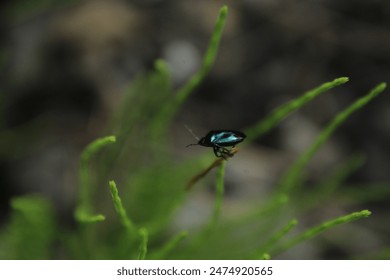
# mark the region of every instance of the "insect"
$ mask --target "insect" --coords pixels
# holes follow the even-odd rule
[[[200,145],[206,147],[213,147],[213,150],[216,157],[221,157],[226,160],[228,156],[229,157],[233,157],[232,149],[239,143],[243,141],[247,136],[242,132],[234,130],[212,130],[205,136],[200,139],[188,128],[187,128],[192,135],[198,140],[198,143],[191,144],[187,145],[187,147],[195,145]]]

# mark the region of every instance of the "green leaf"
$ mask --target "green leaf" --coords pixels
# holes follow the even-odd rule
[[[263,120],[256,124],[250,127],[245,130],[247,137],[244,144],[249,144],[254,140],[262,136],[276,126],[282,121],[290,114],[294,112],[321,94],[335,87],[343,84],[349,81],[349,78],[345,77],[341,77],[334,80],[330,82],[325,83],[307,92],[301,96],[295,99],[284,104],[272,111],[270,115]]]

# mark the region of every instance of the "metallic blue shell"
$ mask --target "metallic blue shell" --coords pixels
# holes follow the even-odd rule
[[[210,147],[218,146],[223,147],[231,147],[241,142],[246,138],[245,134],[239,131],[231,130],[212,130],[204,137],[200,140],[198,144],[203,146]]]

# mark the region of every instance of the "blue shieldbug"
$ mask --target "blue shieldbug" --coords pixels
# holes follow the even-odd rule
[[[199,145],[207,147],[213,147],[214,154],[218,157],[221,157],[225,159],[234,155],[231,150],[234,146],[243,141],[247,136],[242,132],[234,130],[213,130],[208,132],[206,136],[200,139],[195,135],[193,133],[189,128],[187,128],[190,132],[198,141],[198,143],[190,144],[186,146],[188,147],[194,145]]]

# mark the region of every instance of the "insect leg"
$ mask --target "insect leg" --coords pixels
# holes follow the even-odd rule
[[[221,157],[227,160],[227,157],[233,157],[234,154],[228,149],[224,147],[222,147],[218,145],[213,145],[214,153],[217,157]]]
[[[223,155],[220,149],[220,147],[215,145],[214,147],[213,145],[213,150],[216,157],[223,157]]]

